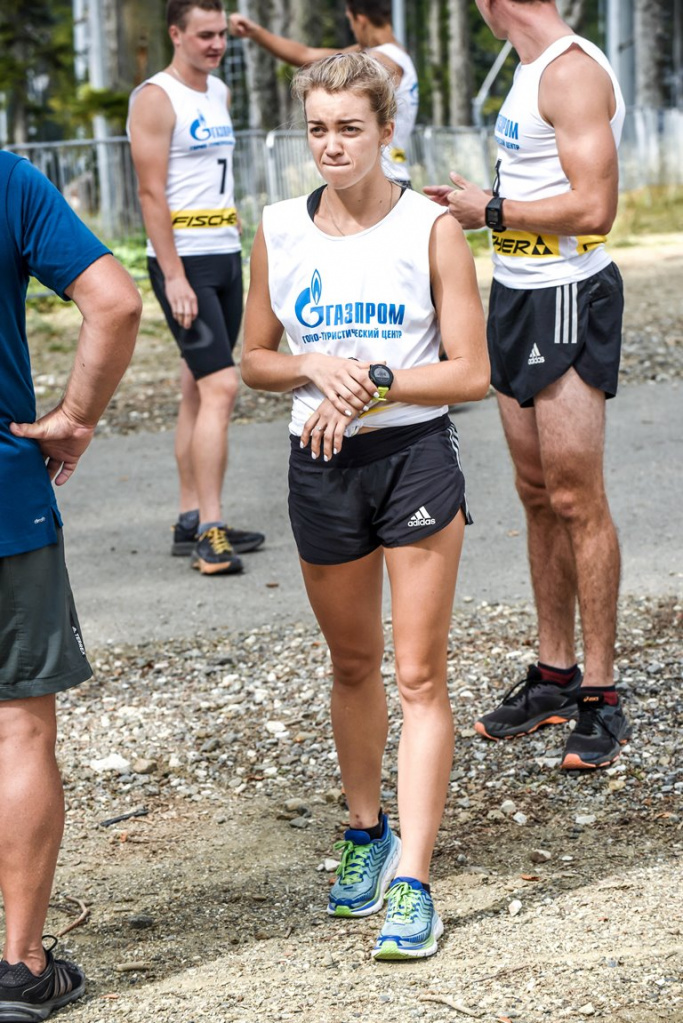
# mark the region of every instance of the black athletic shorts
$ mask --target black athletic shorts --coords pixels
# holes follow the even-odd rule
[[[448,415],[410,426],[379,429],[344,439],[342,450],[328,462],[311,458],[310,447],[301,449],[299,436],[292,436],[289,470],[289,513],[294,536],[300,556],[305,562],[324,565],[341,564],[362,558],[381,546],[389,548],[408,545],[438,532],[451,522],[462,508],[467,522],[471,522],[465,496],[465,482],[460,463],[457,431]]]
[[[237,253],[202,255],[181,257],[188,282],[196,294],[198,303],[198,315],[189,329],[182,328],[173,317],[165,292],[164,277],[156,258],[148,257],[148,268],[151,284],[164,313],[167,323],[194,378],[198,379],[234,365],[232,353],[238,338],[242,315],[243,293],[241,254]]]
[[[87,659],[64,558],[62,531],[58,528],[58,542],[29,552],[0,558],[0,701],[13,700],[46,695],[68,689],[91,677],[92,672]]]
[[[623,287],[621,275],[616,265],[612,263],[596,274],[582,281],[550,288],[523,290],[506,288],[494,279],[490,295],[487,334],[491,367],[491,383],[496,390],[517,400],[522,407],[533,406],[535,395],[562,376],[572,367],[586,384],[604,391],[609,399],[617,393],[623,307]]]

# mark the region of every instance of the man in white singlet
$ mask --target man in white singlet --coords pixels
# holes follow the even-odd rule
[[[526,512],[530,566],[538,618],[539,660],[497,707],[476,721],[477,732],[493,740],[527,734],[544,725],[578,721],[565,743],[563,769],[594,769],[611,765],[632,733],[613,680],[620,559],[618,542],[604,488],[605,399],[616,394],[620,351],[623,291],[620,273],[603,246],[616,214],[618,193],[617,149],[624,117],[624,102],[614,73],[603,53],[564,23],[553,0],[477,0],[478,10],[496,38],[510,40],[520,59],[513,84],[499,114],[494,132],[499,152],[493,192],[485,192],[456,174],[450,174],[456,190],[441,185],[426,190],[467,229],[488,226],[493,230],[494,278],[489,309],[488,336],[492,373],[505,434],[516,470],[516,486]],[[583,637],[583,673],[576,664],[575,617],[577,599]]]
[[[177,423],[175,451],[180,483],[180,516],[174,528],[172,555],[193,555],[192,565],[204,574],[232,574],[242,571],[241,553],[257,549],[265,539],[262,533],[229,528],[222,516],[221,497],[227,462],[227,433],[238,389],[238,375],[231,355],[238,336],[242,312],[241,244],[234,195],[232,162],[235,139],[229,111],[229,92],[224,83],[210,73],[219,66],[226,47],[227,23],[221,0],[168,0],[167,21],[175,53],[169,66],[138,87],[131,96],[128,129],[148,241],[147,250],[151,283],[182,356],[181,399]]]
[[[276,35],[242,14],[232,14],[229,19],[230,33],[241,38],[249,38],[281,60],[298,68],[333,53],[365,50],[385,65],[392,75],[396,92],[397,110],[393,140],[383,153],[382,165],[385,175],[394,181],[410,184],[410,170],[407,155],[409,140],[415,124],[419,102],[417,73],[410,57],[396,39],[393,32],[391,0],[346,0],[346,14],[357,44],[340,50],[321,47],[311,47],[297,41]]]

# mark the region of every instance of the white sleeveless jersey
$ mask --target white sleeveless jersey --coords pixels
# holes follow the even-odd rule
[[[160,87],[170,99],[176,119],[170,145],[166,195],[173,222],[175,247],[180,256],[239,252],[241,248],[234,197],[233,158],[235,139],[231,118],[227,108],[228,90],[224,83],[214,76],[208,76],[206,94],[191,89],[166,72],[159,72],[135,89],[130,98],[129,111],[141,90],[150,84]],[[153,246],[148,239],[147,254],[155,256]]]
[[[315,352],[373,362],[384,362],[393,370],[438,362],[440,336],[430,286],[429,241],[433,223],[446,211],[412,190],[406,190],[391,212],[379,224],[357,234],[341,237],[324,234],[310,218],[305,196],[267,206],[263,213],[263,227],[268,256],[270,297],[273,310],[284,327],[292,354]],[[425,406],[386,401],[372,407],[360,422],[362,426],[375,427],[401,426],[426,421],[447,412],[446,406]],[[324,396],[312,382],[294,390],[290,432],[300,436],[308,417],[318,408]],[[350,436],[359,425],[356,419],[346,432]]]
[[[556,40],[534,62],[518,65],[512,87],[501,108],[495,130],[499,161],[500,195],[505,198],[527,201],[543,199],[570,191],[570,185],[559,160],[554,128],[540,116],[538,99],[541,76],[548,65],[571,46],[578,45],[610,75],[615,95],[616,108],[611,124],[615,145],[619,144],[626,109],[617,79],[605,56],[597,46],[576,35],[568,35]],[[494,278],[509,288],[530,289],[561,285],[585,279],[598,272],[612,261],[604,248],[606,236],[560,236],[549,233],[541,234],[509,229],[493,234]]]
[[[381,53],[400,67],[403,73],[396,89],[397,112],[393,139],[382,155],[382,169],[386,176],[396,181],[408,181],[410,177],[410,170],[407,153],[410,136],[414,128],[418,109],[419,98],[417,73],[411,58],[402,48],[393,43],[386,43],[369,49],[370,54]]]

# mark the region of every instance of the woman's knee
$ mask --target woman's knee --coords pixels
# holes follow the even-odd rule
[[[446,692],[445,677],[445,670],[429,662],[397,660],[397,681],[400,695],[403,701],[409,703],[429,703],[442,699]]]
[[[381,679],[381,652],[379,655],[358,651],[345,651],[340,653],[332,654],[333,676],[334,684],[339,687],[355,687],[377,679]]]

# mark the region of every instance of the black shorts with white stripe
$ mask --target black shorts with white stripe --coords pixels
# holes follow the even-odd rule
[[[301,559],[311,564],[328,565],[341,564],[362,558],[381,546],[390,548],[413,544],[444,529],[462,509],[467,523],[472,521],[467,508],[464,478],[460,463],[457,430],[446,414],[424,423],[408,426],[380,428],[345,439],[341,451],[328,462],[311,458],[310,447],[301,449],[299,437],[292,436],[289,470],[289,513],[294,536]]]
[[[517,400],[522,407],[533,406],[535,395],[573,368],[585,383],[604,392],[609,399],[617,393],[623,307],[623,286],[620,272],[613,262],[586,280],[555,287],[525,290],[508,288],[494,280],[491,291],[487,330],[492,383],[496,390]]]

